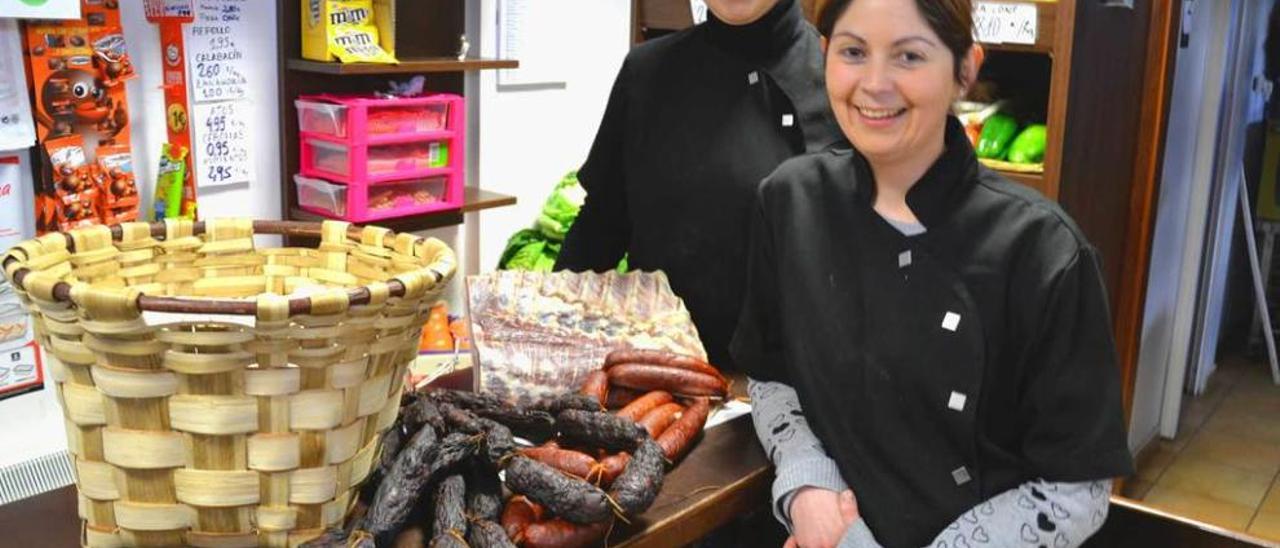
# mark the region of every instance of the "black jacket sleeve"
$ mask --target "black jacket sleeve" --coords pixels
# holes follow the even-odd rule
[[[1026,423],[1023,450],[1030,473],[1051,482],[1074,482],[1130,475],[1133,468],[1124,424],[1118,363],[1105,291],[1095,250],[1086,245],[1058,274],[1049,287],[1049,294],[1028,364],[1030,370],[1021,406]]]
[[[630,91],[629,62],[624,62],[612,89],[604,115],[587,160],[578,172],[578,179],[587,193],[584,205],[567,234],[555,266],[555,270],[587,271],[604,271],[614,268],[626,252],[630,238],[630,224],[626,196],[626,145],[628,130],[628,95]]]
[[[780,293],[777,281],[777,261],[769,222],[764,212],[763,196],[759,192],[751,222],[747,269],[747,282],[744,299],[737,326],[728,349],[736,366],[750,377],[757,380],[790,383],[784,360],[784,342],[779,314]]]

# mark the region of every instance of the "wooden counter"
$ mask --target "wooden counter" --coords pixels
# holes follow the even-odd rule
[[[689,544],[741,516],[767,507],[772,473],[754,433],[749,416],[743,416],[708,430],[689,454],[667,477],[662,490],[651,509],[629,525],[619,524],[611,534],[608,543],[609,547],[671,547]],[[1127,499],[1114,498],[1108,521],[1087,546],[1160,546],[1203,547],[1265,545],[1265,541],[1153,510]],[[74,487],[67,487],[0,507],[0,546],[70,547],[79,545],[79,528]],[[470,384],[469,374],[445,379],[439,384],[460,388]],[[759,511],[757,519],[772,519],[767,511]]]

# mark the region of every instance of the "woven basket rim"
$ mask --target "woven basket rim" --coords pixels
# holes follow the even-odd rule
[[[258,303],[252,300],[218,298],[151,296],[140,294],[135,303],[139,311],[204,314],[257,315]],[[298,221],[253,220],[252,224],[254,235],[274,235],[321,238],[324,226],[331,224],[347,225],[347,237],[359,241],[366,228],[385,229],[387,241],[393,240],[398,233],[376,225],[357,225],[344,221],[329,220],[318,222]],[[439,249],[445,254],[434,262],[415,271],[432,275],[432,286],[448,279],[456,267],[456,258],[452,248],[443,244]],[[12,262],[25,263],[16,256],[16,247],[1,254],[0,267],[9,275],[11,284],[20,291],[26,291],[22,280],[33,271],[23,265],[9,273]],[[288,317],[309,314],[311,310],[310,296],[290,297],[288,304]],[[367,285],[346,289],[349,305],[369,304],[372,294]],[[73,284],[60,280],[52,287],[55,301],[74,304],[71,297]],[[163,242],[167,238],[168,223],[164,222],[145,223],[150,227],[152,237]],[[401,280],[394,278],[385,281],[392,297],[403,297],[408,288]],[[124,233],[121,223],[107,226],[111,230],[113,242],[120,242]],[[50,233],[66,237],[68,251],[74,251],[75,244],[69,230]],[[194,236],[206,233],[206,221],[192,221]],[[413,235],[420,241],[435,239]],[[83,285],[82,281],[73,285]]]

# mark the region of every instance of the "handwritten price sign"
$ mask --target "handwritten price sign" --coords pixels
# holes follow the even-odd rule
[[[246,16],[247,0],[199,0],[196,4],[195,22],[188,28],[189,59],[188,65],[195,103],[240,99],[247,97],[246,56],[240,45],[245,32],[242,18]]]
[[[196,154],[197,184],[202,187],[242,183],[248,183],[252,178],[252,160],[248,146],[250,141],[245,120],[249,117],[250,104],[241,100],[210,104],[198,104],[194,106],[195,122],[193,126],[196,138],[194,149]]]
[[[974,21],[978,41],[983,43],[998,44],[1002,43],[1032,45],[1036,43],[1038,28],[1038,13],[1035,5],[1027,3],[1008,3],[978,2],[975,4]]]

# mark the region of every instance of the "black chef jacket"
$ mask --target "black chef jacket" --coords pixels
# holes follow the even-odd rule
[[[578,176],[587,193],[586,201],[563,246],[556,269],[604,271],[613,268],[626,252],[632,269],[665,271],[676,294],[685,301],[712,362],[729,368],[727,346],[737,320],[743,294],[750,213],[756,187],[781,161],[803,152],[821,150],[843,139],[825,96],[822,57],[817,33],[804,19],[797,1],[783,0],[758,21],[746,26],[727,25],[709,14],[707,23],[640,45],[629,53],[616,79],[596,140]]]
[[[948,119],[945,152],[908,193],[906,201],[928,232],[907,238],[873,210],[874,182],[866,160],[850,149],[807,155],[786,162],[761,185],[753,229],[747,297],[731,349],[738,365],[755,378],[789,383],[797,389],[806,418],[858,498],[860,514],[885,546],[924,546],[963,512],[1025,481],[1073,482],[1127,475],[1132,467],[1123,421],[1117,363],[1096,251],[1057,204],[980,166],[957,120]]]

